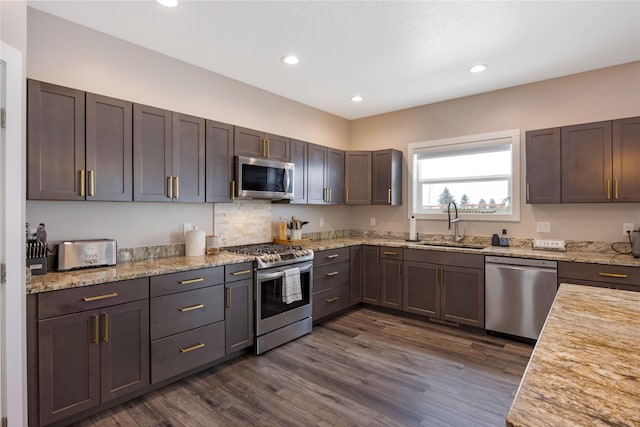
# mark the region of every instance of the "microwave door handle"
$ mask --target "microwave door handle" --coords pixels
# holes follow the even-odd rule
[[[290,171],[289,169],[285,169],[285,183],[284,189],[285,193],[288,192],[289,187],[290,183],[290,177],[289,173]]]

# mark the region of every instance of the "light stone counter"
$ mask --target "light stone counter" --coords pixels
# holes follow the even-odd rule
[[[532,426],[640,426],[640,292],[633,292],[576,285],[562,284],[558,292],[540,338],[535,348],[513,404],[507,417],[507,426],[517,427]]]

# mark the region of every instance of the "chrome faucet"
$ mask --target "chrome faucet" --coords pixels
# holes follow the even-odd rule
[[[464,229],[462,235],[458,235],[458,224],[461,219],[459,218],[458,213],[458,209],[456,204],[454,201],[450,201],[448,205],[447,211],[448,215],[448,225],[449,231],[451,228],[451,224],[454,223],[454,239],[455,243],[459,243],[465,238],[465,234]],[[452,203],[455,210],[455,217],[453,220],[451,217],[451,207]]]

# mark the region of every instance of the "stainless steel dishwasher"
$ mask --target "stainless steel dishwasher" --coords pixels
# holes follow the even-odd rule
[[[541,331],[557,291],[557,262],[553,261],[493,256],[486,256],[485,261],[485,329],[514,336],[537,340]]]

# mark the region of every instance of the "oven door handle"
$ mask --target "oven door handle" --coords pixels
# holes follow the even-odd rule
[[[280,278],[284,276],[284,270],[282,270],[277,272],[271,273],[262,273],[258,272],[257,276],[256,276],[258,280],[270,280]],[[313,266],[311,263],[310,265],[302,267],[300,267],[300,273],[305,273],[310,272]]]

